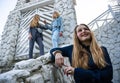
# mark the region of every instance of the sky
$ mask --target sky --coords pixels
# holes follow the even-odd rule
[[[5,24],[7,20],[7,18],[9,14],[9,12],[13,10],[16,4],[17,0],[0,0],[0,35],[1,35]]]
[[[108,9],[108,0],[75,0],[77,1],[77,5],[75,6],[77,18],[77,22],[78,24],[83,23],[89,24],[88,23],[90,22],[106,10]],[[5,24],[7,20],[7,18],[9,14],[9,12],[13,10],[16,4],[17,0],[0,0],[0,35],[1,35]]]
[[[108,9],[109,0],[75,0],[77,1],[77,5],[75,6],[77,18],[77,22],[78,24],[83,23],[88,24],[89,23],[98,16]]]

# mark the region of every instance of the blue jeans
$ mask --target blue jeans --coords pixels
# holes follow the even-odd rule
[[[52,35],[52,42],[53,48],[59,47],[58,46],[59,34],[59,30],[55,30]]]
[[[36,41],[39,46],[40,51],[40,55],[44,55],[44,46],[42,41],[42,37],[37,37],[34,39],[30,39],[29,46],[29,58],[33,58],[33,49],[35,41]]]

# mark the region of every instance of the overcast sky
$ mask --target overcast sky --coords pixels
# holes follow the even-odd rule
[[[77,5],[74,7],[76,8],[77,20],[78,24],[82,23],[86,23],[87,24],[103,12],[107,9],[108,4],[108,0],[77,0]],[[0,0],[0,36],[3,30],[3,28],[5,24],[6,23],[7,17],[9,14],[9,12],[13,10],[16,4],[17,0]]]
[[[7,17],[9,14],[9,12],[13,10],[16,4],[17,0],[0,0],[0,36],[1,34],[7,19]]]
[[[108,6],[109,0],[77,0],[77,6],[74,8],[76,8],[77,20],[78,24],[83,23],[89,24],[88,23],[90,22],[102,13],[108,9]]]

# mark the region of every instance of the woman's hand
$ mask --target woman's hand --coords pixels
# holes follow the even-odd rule
[[[32,36],[29,32],[29,37],[28,38],[29,40],[32,39]]]
[[[63,36],[62,32],[60,32],[59,35],[60,37]]]
[[[70,66],[69,66],[64,69],[64,73],[68,76],[69,75],[73,75],[74,73],[74,69],[76,69]]]
[[[46,20],[44,20],[43,23],[46,24],[47,24]]]
[[[60,67],[62,67],[63,64],[64,66],[64,58],[61,53],[56,53],[55,58],[55,64]]]

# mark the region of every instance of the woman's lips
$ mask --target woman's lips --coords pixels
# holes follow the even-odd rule
[[[85,37],[89,35],[88,34],[85,34],[81,35],[81,37]]]

